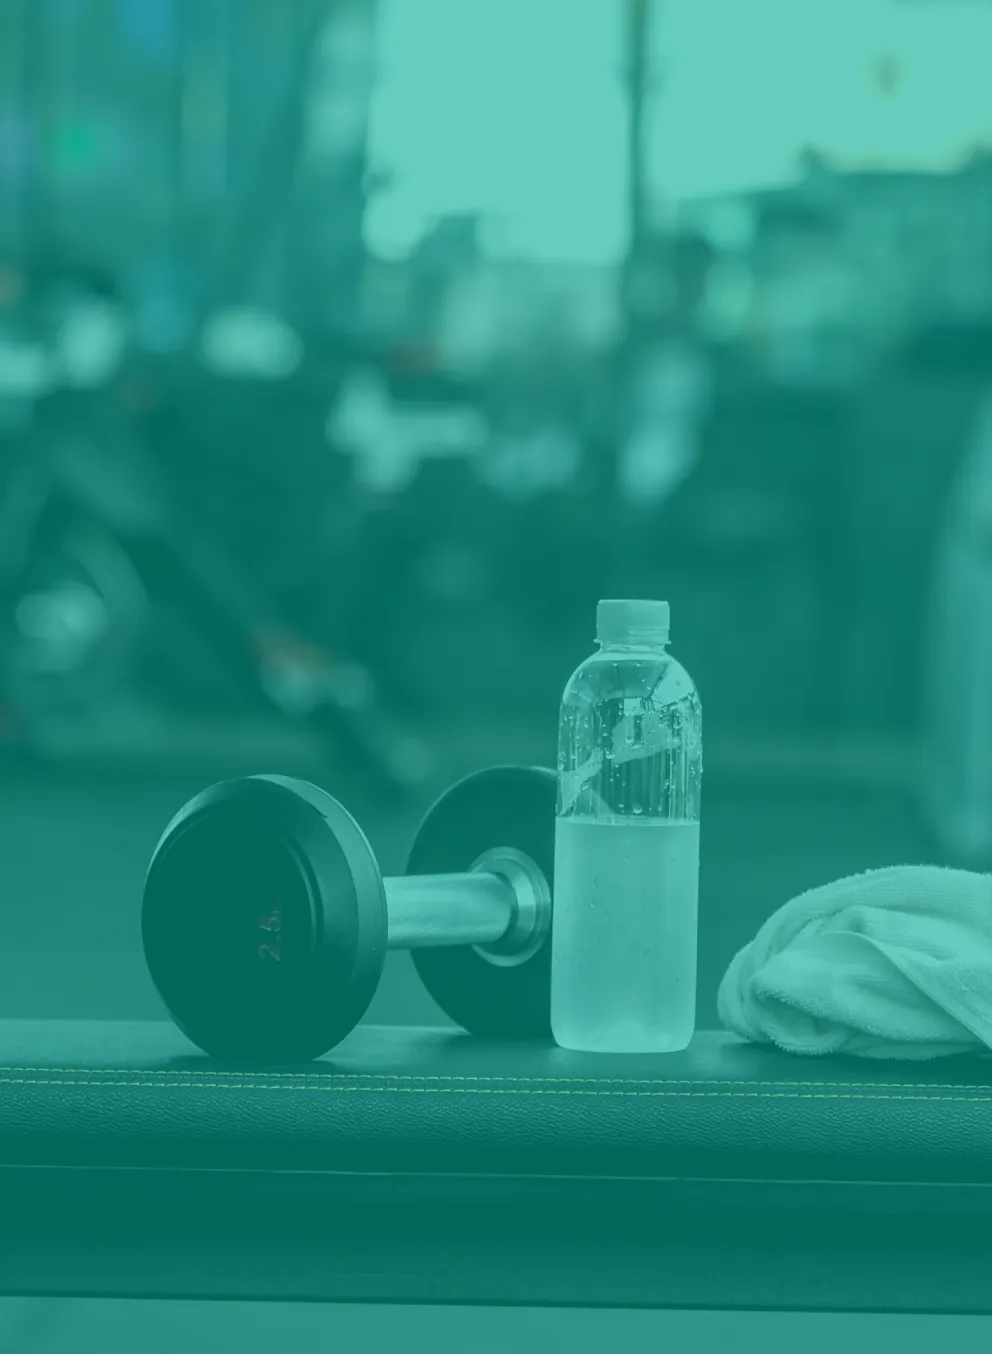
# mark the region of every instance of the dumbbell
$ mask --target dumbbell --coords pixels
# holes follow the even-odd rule
[[[284,1063],[317,1058],[338,1044],[362,1019],[378,986],[388,949],[409,949],[428,992],[452,1021],[484,1039],[544,1038],[550,1035],[550,938],[556,777],[544,768],[498,767],[469,776],[443,794],[426,815],[415,835],[405,876],[384,879],[365,835],[352,815],[328,793],[306,782],[273,775],[222,781],[196,796],[170,821],[153,854],[144,887],[141,936],[151,978],[175,1022],[203,1052],[228,1060]]]

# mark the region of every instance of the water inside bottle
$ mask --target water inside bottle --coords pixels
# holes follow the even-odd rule
[[[568,899],[568,908],[556,909],[553,938],[555,979],[552,1003],[552,1025],[556,1043],[565,1048],[619,1052],[671,1052],[687,1047],[694,1029],[699,849],[699,822],[682,819],[577,816],[558,819],[556,830],[555,894]]]

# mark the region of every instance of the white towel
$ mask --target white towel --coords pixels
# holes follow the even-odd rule
[[[992,876],[938,867],[901,866],[867,872],[806,892],[787,903],[768,920],[751,943],[734,957],[718,991],[718,1013],[725,1027],[744,1038],[805,1055],[847,1054],[868,1058],[920,1059],[992,1049]]]

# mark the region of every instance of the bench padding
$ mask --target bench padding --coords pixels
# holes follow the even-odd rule
[[[718,1034],[700,1034],[686,1053],[662,1058],[588,1056],[543,1046],[493,1046],[449,1030],[363,1027],[326,1059],[300,1067],[258,1070],[217,1064],[200,1057],[168,1023],[0,1022],[0,1289],[11,1292],[360,1300],[992,1311],[992,1086],[989,1063],[979,1058],[918,1065],[799,1060]]]

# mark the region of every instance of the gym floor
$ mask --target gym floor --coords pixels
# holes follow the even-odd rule
[[[926,1350],[951,1331],[958,1351],[988,1348],[992,1321],[961,1319],[814,1317],[750,1314],[522,1312],[457,1309],[250,1307],[245,1305],[13,1300],[0,1301],[0,1354],[160,1354],[177,1349],[301,1350],[335,1342],[340,1349],[388,1350],[419,1335],[437,1351],[496,1351],[512,1343],[537,1350],[564,1338],[577,1353],[623,1342],[633,1349],[669,1337],[675,1348],[702,1341],[747,1351],[805,1346],[813,1354],[834,1349],[843,1341],[853,1352],[873,1348],[889,1333],[904,1351]],[[194,775],[7,774],[1,783],[0,852],[6,886],[0,906],[0,1017],[144,1019],[162,1015],[142,965],[137,906],[145,863],[163,825],[188,796],[214,777],[199,771]],[[795,892],[862,868],[926,858],[909,807],[892,791],[861,792],[783,783],[751,791],[715,778],[706,785],[701,891],[700,1025],[715,1024],[715,991],[725,964],[772,910]],[[441,1018],[417,983],[407,956],[393,954],[369,1019],[385,1023],[429,1023]],[[386,816],[353,803],[387,871],[399,870],[417,811]]]

